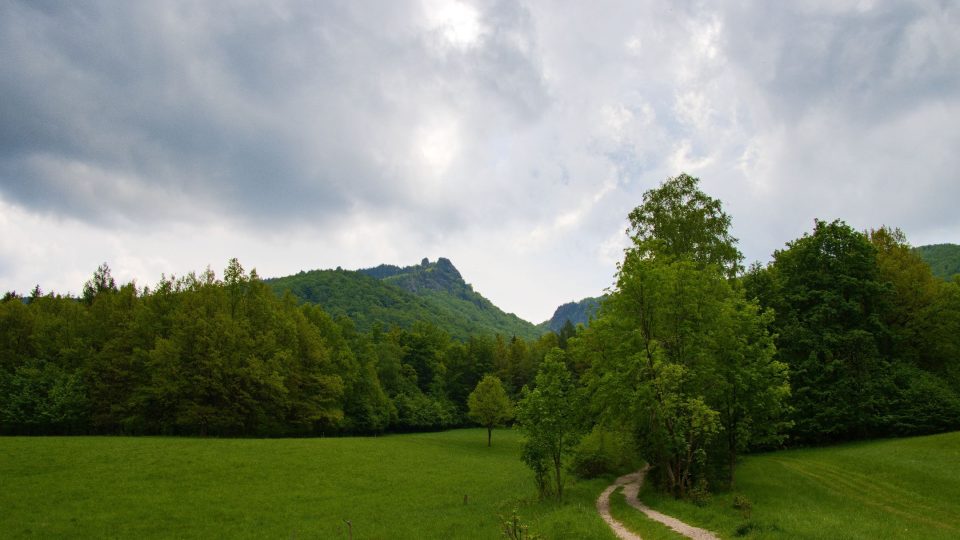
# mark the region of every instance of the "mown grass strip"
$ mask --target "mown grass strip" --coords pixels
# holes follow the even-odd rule
[[[831,447],[780,452],[745,457],[738,469],[736,486],[732,492],[714,495],[709,504],[699,507],[664,496],[645,485],[640,498],[651,507],[695,525],[716,531],[726,538],[774,538],[872,539],[877,538],[953,539],[960,537],[960,466],[960,432],[925,437],[863,442]],[[734,493],[746,497],[753,505],[747,516],[732,506]]]

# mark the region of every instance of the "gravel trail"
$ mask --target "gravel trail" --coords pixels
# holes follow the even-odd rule
[[[682,535],[695,540],[719,540],[712,532],[689,525],[677,519],[649,508],[638,500],[637,496],[649,466],[645,466],[642,470],[622,476],[604,490],[597,499],[596,506],[602,518],[613,530],[618,537],[623,540],[641,540],[640,536],[629,530],[625,526],[610,515],[609,508],[609,496],[621,486],[624,486],[624,495],[628,504],[640,511],[650,518],[663,524]]]

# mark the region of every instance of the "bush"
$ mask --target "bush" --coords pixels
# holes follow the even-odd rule
[[[752,503],[747,497],[741,494],[734,494],[732,505],[735,509],[739,510],[743,518],[749,520],[752,512]]]
[[[704,478],[701,478],[694,487],[689,490],[687,494],[688,499],[696,506],[701,507],[708,505],[710,502],[712,497],[707,482]]]
[[[631,439],[625,434],[604,430],[598,426],[582,439],[574,450],[573,457],[570,467],[572,473],[581,478],[592,478],[605,474],[624,472],[629,469],[639,466],[638,454]]]

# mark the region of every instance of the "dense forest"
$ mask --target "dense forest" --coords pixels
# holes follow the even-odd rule
[[[361,271],[312,271],[265,282],[232,259],[219,279],[212,271],[162,279],[152,287],[115,283],[106,264],[97,269],[78,298],[43,292],[39,286],[26,296],[8,292],[0,303],[0,432],[28,434],[159,434],[229,436],[305,436],[438,429],[462,425],[481,416],[469,404],[482,379],[486,394],[499,396],[498,384],[516,408],[516,420],[528,439],[522,458],[533,469],[542,494],[561,494],[565,467],[587,476],[615,469],[626,457],[638,456],[654,465],[652,478],[676,496],[693,496],[733,482],[738,454],[753,450],[960,429],[960,279],[940,280],[899,230],[883,226],[861,233],[841,221],[816,221],[812,230],[774,253],[770,264],[745,267],[721,203],[699,190],[699,180],[682,174],[645,193],[644,202],[629,215],[631,241],[609,294],[602,299],[589,327],[568,324],[540,335],[509,331],[477,313],[503,314],[471,288],[447,259],[405,268],[385,265]]]
[[[331,317],[319,306],[299,302],[291,295],[278,296],[252,271],[246,274],[237,260],[232,260],[220,280],[212,271],[175,278],[164,278],[152,288],[115,284],[107,264],[100,267],[85,287],[81,298],[42,293],[38,287],[26,298],[8,292],[0,306],[0,429],[6,433],[75,433],[291,436],[446,428],[465,423],[466,397],[485,373],[497,373],[514,393],[531,379],[541,356],[559,342],[552,334],[535,341],[497,335],[476,335],[460,342],[429,322],[414,322],[410,328],[376,326],[362,333],[349,317]]]

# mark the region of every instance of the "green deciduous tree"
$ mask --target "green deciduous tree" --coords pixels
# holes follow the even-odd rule
[[[868,436],[876,433],[877,412],[882,408],[884,376],[888,366],[880,350],[888,331],[882,317],[889,292],[878,276],[875,249],[866,237],[839,220],[829,223],[817,220],[812,233],[787,244],[788,248],[775,252],[772,267],[777,293],[766,301],[775,311],[779,355],[790,367],[793,386],[794,436],[803,442],[818,442]]]
[[[655,252],[659,257],[669,256],[689,259],[701,265],[711,264],[720,267],[729,276],[735,276],[742,268],[742,255],[736,247],[737,240],[729,232],[731,217],[724,212],[720,201],[710,197],[699,189],[699,179],[685,174],[664,181],[659,188],[648,190],[644,195],[644,202],[629,213],[630,227],[629,232],[635,243],[635,249],[641,249],[646,255]]]
[[[718,202],[697,190],[697,180],[683,175],[646,194],[642,205],[631,213],[634,243],[619,268],[616,287],[603,304],[600,315],[576,341],[574,355],[587,359],[591,367],[585,379],[591,392],[593,409],[604,421],[635,433],[643,458],[654,465],[653,478],[677,496],[686,495],[710,476],[710,471],[727,465],[726,481],[732,481],[737,453],[753,444],[774,438],[784,398],[789,393],[785,366],[773,360],[775,348],[766,327],[771,317],[745,298],[742,291],[730,278],[738,269],[740,256],[728,231],[730,221]]]
[[[552,491],[558,499],[562,499],[564,482],[564,465],[570,451],[577,443],[582,430],[579,424],[579,406],[577,393],[565,361],[565,354],[559,347],[548,352],[535,378],[536,387],[532,390],[525,387],[520,401],[517,406],[517,420],[520,428],[525,436],[522,459],[534,471],[541,497]],[[547,479],[546,471],[553,468],[552,490]]]
[[[473,392],[468,396],[468,414],[471,419],[487,428],[488,434],[488,448],[491,444],[492,429],[502,424],[513,417],[513,407],[498,377],[491,375],[486,375],[477,385]]]
[[[92,278],[84,284],[82,297],[88,303],[92,303],[95,297],[100,294],[106,292],[116,291],[116,284],[108,264],[104,261],[96,270]],[[39,284],[35,289],[39,293]]]

